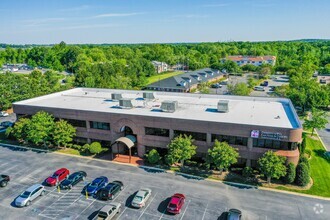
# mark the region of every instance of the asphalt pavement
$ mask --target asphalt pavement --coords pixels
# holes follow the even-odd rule
[[[0,146],[0,170],[2,174],[9,174],[12,178],[7,187],[0,189],[0,219],[93,219],[96,215],[98,210],[108,202],[85,196],[82,192],[84,185],[95,178],[104,175],[108,177],[110,181],[119,180],[124,183],[124,190],[113,200],[122,204],[122,212],[115,218],[120,219],[185,219],[190,220],[225,219],[227,209],[234,208],[240,209],[243,214],[243,219],[330,219],[330,201],[284,193],[261,190],[253,188],[232,186],[228,184],[195,179],[167,173],[148,170],[132,166],[122,165],[104,161],[93,160],[52,153],[43,153]],[[88,175],[86,181],[79,184],[71,190],[60,190],[50,187],[46,187],[46,194],[32,202],[31,206],[23,208],[18,208],[13,205],[14,198],[34,183],[41,183],[56,170],[62,167],[66,167],[72,172],[82,170],[86,171]],[[129,205],[134,193],[142,187],[152,188],[152,194],[144,209],[132,209]],[[169,215],[165,210],[169,197],[175,193],[182,193],[186,195],[186,202],[179,215]]]
[[[324,129],[318,130],[317,131],[324,144],[327,149],[327,151],[329,151],[330,153],[330,112],[328,112],[328,123]]]

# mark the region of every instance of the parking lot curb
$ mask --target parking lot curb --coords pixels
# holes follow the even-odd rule
[[[306,197],[319,199],[322,200],[330,201],[330,198],[312,195],[294,192],[276,189],[264,187],[260,187],[252,185],[232,182],[212,179],[208,178],[204,178],[199,176],[188,174],[183,173],[170,170],[142,165],[138,165],[118,162],[114,161],[104,160],[105,159],[94,158],[78,155],[66,154],[66,153],[50,151],[39,149],[8,144],[0,143],[0,146],[16,148],[20,148],[29,150],[33,150],[43,152],[52,153],[65,156],[72,157],[87,159],[96,161],[122,165],[127,166],[136,167],[144,169],[155,170],[176,175],[180,175],[188,177],[195,179],[208,181],[211,182],[223,183],[224,184],[242,187],[249,188],[259,189],[265,191],[270,191],[280,193],[289,194],[293,195]]]
[[[323,147],[327,152],[328,150],[324,143],[322,139],[319,135],[316,129],[315,128],[315,132],[321,143]]]

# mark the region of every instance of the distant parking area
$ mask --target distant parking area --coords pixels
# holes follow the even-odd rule
[[[87,197],[81,192],[86,183],[99,176],[107,176],[109,181],[120,180],[124,183],[124,189],[112,200],[122,204],[122,211],[115,219],[137,220],[142,219],[173,219],[184,220],[199,219],[203,220],[220,219],[225,219],[227,211],[231,208],[237,208],[241,210],[245,219],[329,219],[330,213],[325,212],[315,217],[313,207],[320,202],[325,210],[330,210],[330,202],[316,199],[259,190],[254,188],[233,186],[229,185],[188,178],[160,172],[105,162],[65,156],[52,153],[43,153],[0,147],[0,173],[10,175],[11,180],[6,188],[0,188],[0,219],[93,219],[100,208],[111,201],[99,201],[92,197]],[[19,208],[15,207],[13,202],[16,197],[27,188],[36,183],[41,183],[57,169],[65,166],[72,172],[82,170],[86,171],[88,175],[85,181],[81,182],[70,190],[59,190],[54,187],[45,186],[46,194],[34,200],[29,207]],[[165,210],[170,198],[175,193],[182,193],[186,195],[186,201],[179,215],[169,215]],[[145,207],[140,209],[129,207],[135,191],[146,187],[152,189],[152,194]]]

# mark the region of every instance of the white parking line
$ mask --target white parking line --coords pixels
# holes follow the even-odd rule
[[[121,219],[120,218],[127,209],[127,207],[124,208],[124,209],[120,214],[117,219]]]
[[[93,204],[96,200],[93,201],[81,212],[79,214],[75,219],[78,219],[79,216]]]
[[[150,200],[149,204],[145,207],[138,219],[139,220],[143,215],[154,199],[156,197],[157,193],[156,193],[154,197]]]
[[[8,174],[8,171],[14,169],[20,165],[18,164],[13,166],[12,166],[4,170],[1,171],[3,172],[7,172]]]
[[[182,220],[184,216],[189,205],[191,201],[192,200],[189,200],[187,205],[183,213],[181,218],[179,219]]]
[[[207,209],[208,205],[208,202],[205,209],[202,219],[203,220],[204,220]]]

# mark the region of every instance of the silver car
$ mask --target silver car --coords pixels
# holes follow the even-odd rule
[[[101,209],[99,210],[98,214],[95,219],[100,220],[109,220],[113,219],[114,216],[118,213],[120,213],[121,209],[121,204],[116,202],[112,202],[112,203],[106,205]]]
[[[15,205],[18,207],[28,206],[31,205],[32,201],[38,197],[44,195],[45,191],[44,190],[44,186],[40,184],[36,184],[30,187],[15,199]]]
[[[241,220],[242,218],[242,212],[240,210],[236,209],[230,209],[228,213],[227,220]]]
[[[136,194],[131,203],[132,206],[138,208],[144,207],[148,199],[150,198],[152,190],[147,188],[143,188],[145,189],[140,189]]]

